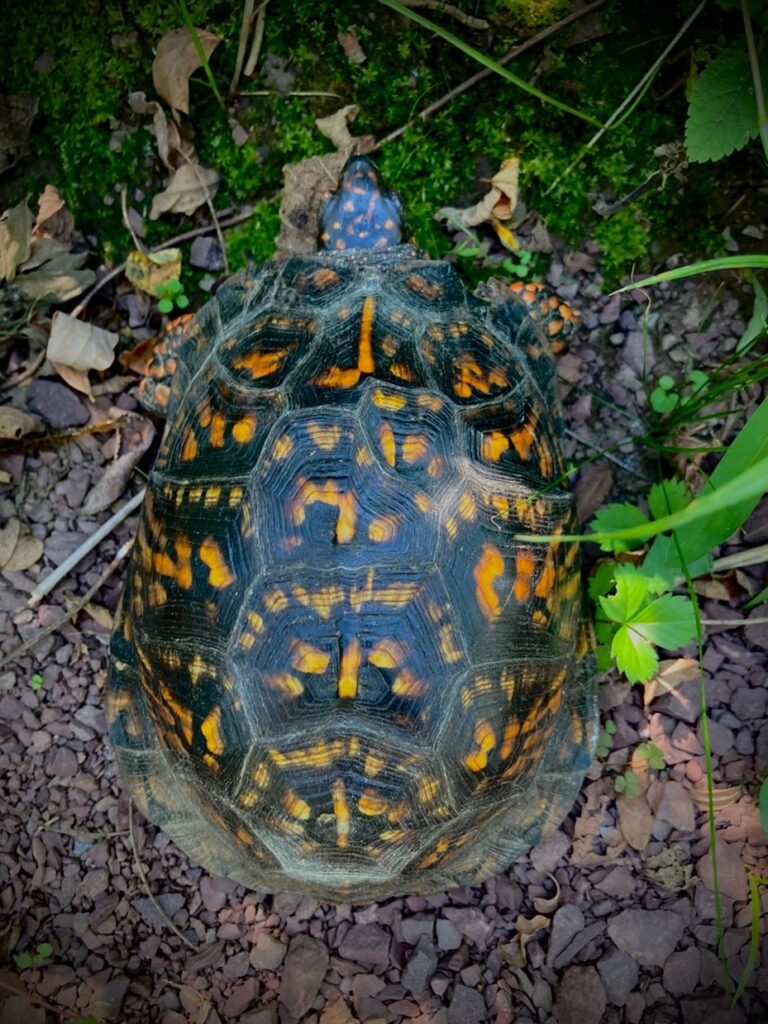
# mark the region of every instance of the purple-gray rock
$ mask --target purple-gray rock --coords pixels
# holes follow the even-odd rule
[[[454,988],[453,994],[448,1009],[448,1024],[470,1024],[470,1022],[481,1022],[485,1020],[485,1003],[483,997],[477,990],[457,983]]]
[[[575,904],[565,904],[556,911],[553,918],[547,961],[550,966],[554,963],[559,954],[568,946],[576,935],[584,929],[585,921],[582,911]]]
[[[628,909],[621,912],[609,921],[608,934],[618,948],[630,954],[643,966],[656,966],[663,967],[683,934],[684,926],[681,917],[670,911],[661,910],[649,911],[638,909]]]
[[[686,949],[672,954],[665,965],[663,975],[664,988],[670,993],[675,996],[687,995],[693,992],[699,982],[700,966],[700,954],[697,947],[692,946]]]
[[[417,947],[411,955],[401,976],[401,984],[410,992],[415,995],[422,993],[428,988],[429,983],[437,968],[438,959],[434,944],[427,936],[422,936],[419,941]]]
[[[601,1024],[606,1009],[607,1001],[605,987],[596,969],[591,966],[577,966],[567,969],[557,987],[553,1009],[553,1015],[559,1024]]]
[[[290,941],[280,985],[280,1001],[294,1018],[301,1020],[311,1007],[323,981],[329,964],[329,954],[325,944],[309,936],[299,934]]]
[[[360,963],[373,966],[389,966],[390,935],[378,924],[360,924],[354,926],[348,931],[339,947],[339,952],[342,957]]]
[[[58,429],[84,425],[89,421],[90,417],[86,404],[68,387],[55,381],[41,379],[33,382],[27,390],[26,402],[29,409],[40,416],[51,426]]]
[[[731,701],[731,709],[734,715],[742,721],[748,721],[765,717],[768,701],[768,693],[763,687],[739,687],[734,691]]]
[[[637,961],[627,953],[616,949],[598,961],[597,968],[606,987],[608,998],[614,1005],[623,1006],[627,996],[637,984],[639,979],[639,967]]]

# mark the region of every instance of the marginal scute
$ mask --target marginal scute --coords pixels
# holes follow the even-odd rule
[[[170,394],[168,423],[148,489],[113,641],[106,716],[124,778],[139,807],[202,865],[260,890],[304,890],[325,898],[355,902],[472,884],[506,865],[567,813],[594,746],[596,716],[590,641],[581,624],[578,546],[565,541],[521,542],[519,534],[564,535],[574,532],[572,499],[561,486],[560,425],[549,346],[515,299],[494,306],[466,293],[453,269],[400,245],[297,257],[244,275],[223,288],[190,325]],[[355,206],[356,230],[368,230]]]

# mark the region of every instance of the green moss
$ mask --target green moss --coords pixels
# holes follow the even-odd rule
[[[423,122],[416,114],[477,71],[476,63],[435,36],[377,4],[360,6],[348,0],[298,0],[268,7],[263,53],[283,56],[295,74],[296,89],[337,93],[338,97],[242,96],[237,99],[237,119],[252,135],[243,147],[234,146],[229,125],[201,71],[191,78],[191,117],[199,159],[222,176],[216,204],[219,209],[246,201],[258,204],[259,216],[227,237],[231,261],[236,268],[249,252],[258,260],[271,253],[283,165],[332,149],[315,127],[315,120],[352,101],[361,108],[352,132],[380,137],[411,121],[406,133],[376,154],[384,179],[401,191],[414,237],[435,257],[449,251],[453,241],[433,217],[439,207],[474,202],[486,186],[476,180],[479,165],[491,173],[511,152],[520,156],[522,196],[527,207],[539,209],[549,229],[576,245],[594,233],[602,245],[605,274],[614,278],[645,257],[651,237],[657,246],[690,251],[694,243],[715,252],[720,238],[701,214],[715,201],[713,175],[689,168],[683,185],[674,179],[664,193],[651,188],[625,209],[604,222],[594,209],[597,199],[609,204],[635,191],[659,166],[653,150],[681,136],[685,112],[684,90],[671,88],[680,69],[665,70],[653,87],[669,97],[658,103],[649,93],[627,120],[586,149],[594,129],[491,76]],[[58,164],[53,177],[75,214],[77,223],[108,258],[121,259],[132,243],[121,222],[119,190],[126,187],[130,203],[146,214],[151,197],[164,186],[166,176],[146,121],[130,111],[128,93],[142,91],[153,99],[151,68],[154,48],[163,34],[183,23],[176,4],[163,0],[124,0],[118,5],[99,0],[48,0],[45,19],[29,17],[22,4],[8,5],[0,47],[0,62],[9,70],[11,91],[31,90],[41,101],[32,139],[38,156]],[[695,0],[654,10],[652,25],[643,4],[616,0],[599,12],[608,36],[566,49],[563,35],[552,36],[545,65],[538,47],[513,63],[515,73],[598,119],[605,121],[653,62],[661,45],[673,37]],[[233,71],[243,6],[223,0],[187,0],[193,22],[223,36],[210,61],[221,92],[226,91]],[[504,14],[494,38],[493,57],[520,41],[519,27],[506,40],[504,25],[515,24],[530,32],[561,17],[560,0],[523,4],[517,0],[499,0],[487,10]],[[147,242],[155,244],[189,227],[189,218],[170,217],[147,223]],[[367,59],[362,65],[350,63],[336,37],[353,23]],[[715,43],[721,30],[736,31],[715,11],[693,42],[700,50]],[[39,190],[52,177],[49,168],[17,180],[19,196]],[[482,50],[485,38],[449,20],[449,28]],[[35,70],[35,60],[46,50],[57,65],[50,74]],[[265,88],[262,78],[239,83],[243,92]],[[475,4],[462,0],[463,9],[475,14]]]

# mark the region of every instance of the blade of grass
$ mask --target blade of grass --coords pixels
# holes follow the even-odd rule
[[[424,28],[431,31],[487,68],[536,98],[599,128],[604,127],[600,121],[548,95],[517,76],[487,56],[442,27],[403,5],[396,0],[379,0],[379,2]]]
[[[750,269],[768,269],[768,255],[739,255],[741,256],[720,257],[702,261],[647,277],[618,289],[611,294],[619,294],[627,291],[646,287],[663,282],[679,280],[703,273],[719,271]]]
[[[186,5],[185,0],[178,0],[178,4],[185,24],[189,32],[202,67],[203,67],[207,80],[222,110],[226,113],[226,105],[216,84],[208,59]]]
[[[582,542],[587,541],[601,542],[605,540],[631,540],[644,541],[659,534],[675,530],[726,509],[731,505],[762,494],[768,490],[768,457],[764,457],[740,474],[713,492],[699,496],[683,510],[647,523],[624,529],[601,533],[566,535],[544,535],[516,534],[515,539],[527,542],[546,543],[553,541]]]

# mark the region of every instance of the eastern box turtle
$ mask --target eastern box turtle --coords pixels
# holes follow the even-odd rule
[[[573,528],[572,498],[561,489],[560,419],[551,358],[542,335],[518,300],[490,303],[467,293],[451,267],[402,242],[398,199],[380,190],[372,163],[357,156],[346,163],[337,193],[323,207],[323,251],[265,265],[228,282],[192,321],[173,379],[166,430],[148,488],[113,642],[107,705],[110,732],[123,778],[139,808],[197,862],[256,890],[299,890],[346,903],[472,884],[499,870],[561,821],[571,806],[594,748],[596,726],[594,671],[580,616],[579,552],[574,543],[524,543],[516,535],[569,533]]]

